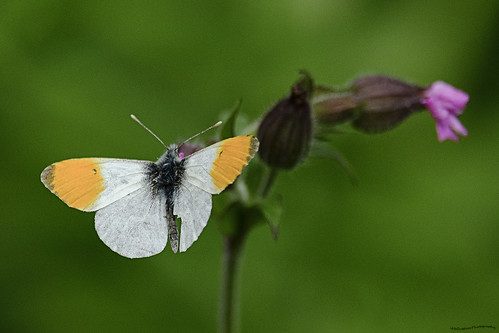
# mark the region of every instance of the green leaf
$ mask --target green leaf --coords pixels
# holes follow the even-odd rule
[[[263,163],[258,158],[254,158],[245,168],[242,175],[239,177],[244,179],[245,183],[248,193],[249,199],[254,199],[258,197],[262,179],[263,175],[267,172],[267,169]],[[241,180],[238,178],[237,182]]]
[[[241,108],[242,103],[242,99],[241,98],[237,100],[237,101],[233,108],[230,110],[230,114],[228,118],[222,125],[221,131],[220,132],[221,140],[227,139],[235,136],[235,124]]]
[[[259,207],[263,216],[265,220],[269,226],[273,237],[277,241],[280,228],[282,215],[283,211],[283,201],[281,195],[272,195],[259,203]]]
[[[346,158],[342,154],[330,147],[319,141],[314,141],[312,147],[310,155],[312,157],[318,157],[331,159],[338,163],[343,169],[347,174],[353,184],[357,184],[357,178],[354,171],[352,167]]]

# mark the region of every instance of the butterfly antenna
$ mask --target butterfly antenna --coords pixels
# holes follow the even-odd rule
[[[145,129],[159,141],[164,147],[168,148],[162,140],[153,132],[140,121],[135,115],[131,114],[131,118],[139,124]]]
[[[204,130],[192,136],[180,144],[179,147],[181,146],[192,139],[216,127],[217,127],[222,124],[222,121],[218,121],[218,122]]]

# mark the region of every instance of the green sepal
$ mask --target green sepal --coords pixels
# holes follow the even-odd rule
[[[310,73],[306,70],[303,69],[298,72],[301,76],[301,77],[296,84],[296,85],[300,85],[307,93],[307,97],[309,100],[312,95],[313,97],[315,86],[314,80]]]

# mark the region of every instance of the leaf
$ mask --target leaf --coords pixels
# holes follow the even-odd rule
[[[220,132],[221,140],[227,139],[235,136],[235,123],[240,111],[242,103],[242,99],[241,98],[237,100],[237,101],[233,108],[230,110],[230,114],[228,118],[223,124]]]
[[[283,211],[283,201],[281,195],[273,195],[266,198],[264,201],[260,202],[259,207],[262,213],[265,220],[269,226],[271,230],[273,238],[277,241],[280,228],[282,215]]]
[[[311,151],[311,157],[319,157],[331,159],[337,162],[343,169],[347,174],[352,184],[357,184],[357,178],[354,171],[352,167],[346,158],[342,154],[328,146],[318,141],[314,141]]]

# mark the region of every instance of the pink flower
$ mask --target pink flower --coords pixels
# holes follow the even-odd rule
[[[449,139],[454,141],[458,141],[458,134],[464,136],[468,135],[466,129],[457,118],[462,112],[466,105],[469,99],[468,94],[442,81],[437,81],[424,91],[423,96],[422,104],[426,106],[430,112],[432,116],[436,121],[436,128],[439,141],[443,141]]]

